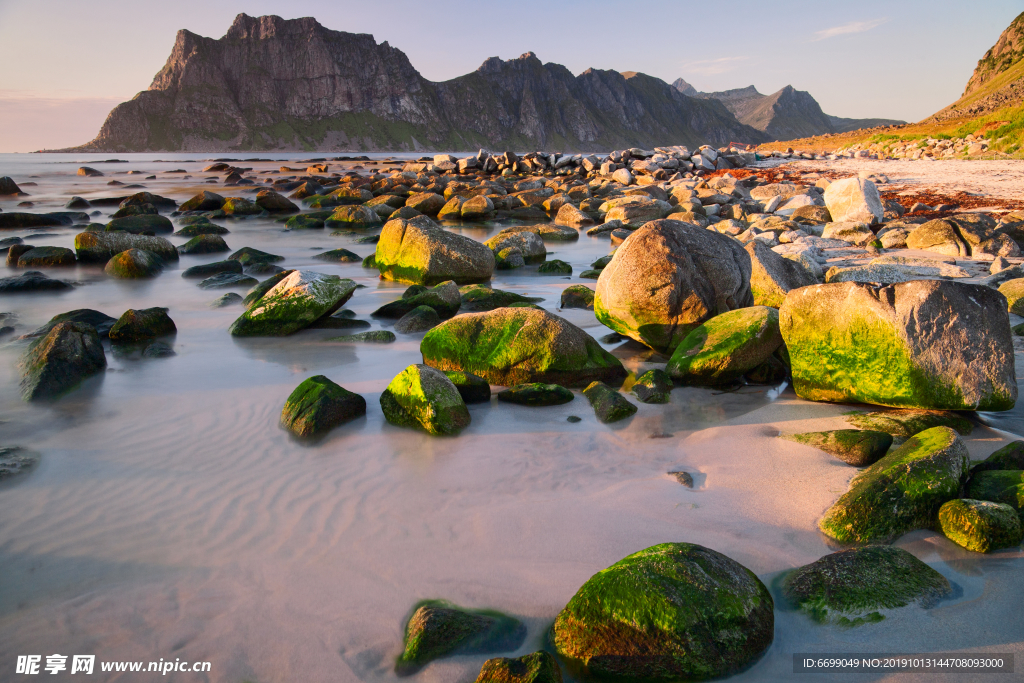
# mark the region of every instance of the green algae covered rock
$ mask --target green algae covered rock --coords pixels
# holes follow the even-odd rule
[[[137,235],[125,232],[84,232],[76,235],[74,243],[79,261],[83,263],[97,263],[104,264],[111,258],[117,254],[132,249],[139,249],[155,254],[165,261],[177,261],[179,257],[177,250],[172,243],[163,238],[141,235]]]
[[[476,375],[460,371],[450,371],[443,371],[446,376],[455,386],[461,396],[466,403],[475,403],[486,402],[490,400],[491,394],[490,384],[484,379]]]
[[[864,467],[875,463],[885,455],[893,442],[893,437],[888,433],[866,430],[832,430],[831,431],[804,433],[785,435],[783,438],[816,448],[836,457],[846,463],[858,467]]]
[[[183,203],[178,209],[183,212],[192,211],[210,211],[220,209],[224,204],[225,200],[223,196],[209,191],[204,190]]]
[[[371,314],[376,317],[397,319],[402,317],[419,306],[427,306],[433,309],[439,317],[445,319],[450,318],[457,313],[461,305],[461,295],[458,285],[452,281],[448,281],[431,288],[424,288],[420,291],[411,292],[411,286],[400,299],[380,307]]]
[[[422,305],[414,308],[395,322],[394,328],[396,332],[408,334],[424,332],[440,324],[442,320],[433,307]]]
[[[593,310],[594,304],[594,291],[585,285],[578,284],[576,285],[571,285],[562,291],[560,299],[560,308],[575,308]]]
[[[344,205],[337,208],[325,222],[325,227],[329,229],[349,228],[362,229],[381,224],[381,218],[372,208],[361,205]]]
[[[665,369],[672,378],[687,384],[704,385],[714,385],[727,383],[737,380],[745,373],[766,362],[782,344],[778,311],[764,306],[755,306],[731,311],[714,317],[693,329],[675,349]]]
[[[490,279],[495,267],[494,255],[490,249],[473,239],[447,231],[423,215],[410,220],[394,219],[385,224],[376,247],[375,261],[383,279],[430,285],[452,280],[461,285],[482,282]]]
[[[483,243],[497,256],[507,249],[518,249],[525,264],[542,263],[546,260],[546,248],[540,236],[532,232],[502,232]]]
[[[222,235],[229,234],[230,231],[209,221],[203,217],[202,221],[186,224],[179,230],[173,233],[174,236],[181,237],[188,237],[190,238],[202,235]]]
[[[324,252],[313,256],[314,259],[325,261],[341,263],[361,263],[363,259],[354,253],[344,248],[340,248]]]
[[[574,400],[574,394],[567,388],[555,384],[527,383],[514,386],[497,393],[498,401],[531,406],[543,406],[560,405]]]
[[[673,387],[672,379],[665,371],[658,369],[652,369],[638,377],[631,388],[632,393],[642,402],[650,404],[661,404],[670,402],[670,393]]]
[[[288,397],[281,414],[281,425],[297,436],[303,438],[309,438],[322,434],[339,425],[366,413],[366,401],[362,396],[346,390],[323,375],[318,375],[304,380]]]
[[[104,267],[104,272],[110,276],[123,279],[136,279],[156,277],[164,268],[164,263],[162,259],[151,252],[133,248],[119,253],[110,258]]]
[[[1007,281],[1000,285],[998,291],[1006,297],[1008,312],[1013,313],[1020,316],[1024,315],[1024,278],[1015,278]]]
[[[286,336],[307,327],[321,317],[328,316],[343,305],[352,295],[356,288],[355,283],[351,280],[309,271],[295,271],[282,279],[246,310],[229,328],[233,336]]]
[[[129,309],[114,323],[109,332],[109,337],[112,342],[119,343],[130,343],[177,333],[177,329],[173,321],[167,314],[168,308],[155,307],[146,309]]]
[[[551,635],[556,651],[595,677],[655,681],[699,680],[727,675],[748,666],[768,648],[774,637],[774,605],[770,593],[753,572],[720,553],[695,544],[665,543],[634,553],[588,579],[557,617]]]
[[[853,479],[850,489],[827,511],[818,524],[821,531],[841,542],[883,542],[915,529],[933,528],[940,505],[957,496],[968,472],[969,458],[966,448],[955,431],[947,427],[934,427],[914,436]]]
[[[847,422],[861,429],[878,431],[892,435],[897,444],[903,443],[907,438],[925,430],[940,426],[950,427],[962,435],[970,435],[973,429],[972,423],[965,417],[955,412],[935,410],[894,410],[868,413],[856,413],[845,416]]]
[[[272,254],[250,247],[243,247],[228,256],[228,260],[237,260],[245,267],[259,263],[274,263],[284,260],[284,257],[278,255]]]
[[[1024,470],[988,470],[976,473],[971,478],[966,490],[966,494],[968,498],[1007,504],[1020,512],[1024,510]]]
[[[786,258],[775,252],[762,240],[753,240],[744,247],[751,259],[751,272],[750,287],[755,305],[779,308],[783,303],[788,292],[801,287],[813,285],[818,283],[814,275],[798,262]]]
[[[296,271],[293,270],[285,270],[272,276],[252,287],[247,293],[243,300],[243,304],[249,307],[261,298],[282,280]]]
[[[234,216],[248,216],[257,215],[263,212],[262,208],[252,201],[248,199],[239,197],[227,197],[220,209],[226,214]]]
[[[70,321],[58,323],[43,337],[32,344],[18,363],[23,376],[20,385],[22,397],[25,401],[53,399],[73,388],[86,378],[102,371],[106,368],[105,354],[96,329],[88,324]]]
[[[455,435],[470,424],[470,415],[458,389],[444,373],[426,365],[410,365],[392,380],[380,397],[380,403],[386,419],[393,424],[422,429],[432,435]]]
[[[204,234],[194,237],[184,244],[177,247],[179,254],[186,255],[198,255],[214,253],[218,253],[230,251],[229,247],[221,236],[212,234]]]
[[[516,658],[493,658],[485,661],[475,683],[562,683],[563,679],[556,659],[550,653],[539,651],[531,654]]]
[[[286,228],[290,230],[324,229],[325,222],[330,212],[313,212],[306,214],[300,214],[290,217],[285,223]],[[327,217],[321,214],[328,213]]]
[[[922,280],[883,286],[853,282],[805,287],[790,291],[780,311],[780,327],[790,357],[794,389],[799,396],[809,400],[839,402],[859,402],[896,407],[954,410],[1009,410],[1017,399],[1012,343],[1004,296],[989,287],[945,280]]]
[[[971,499],[956,499],[945,503],[939,510],[939,528],[948,539],[971,551],[985,553],[1004,548],[1019,546],[1024,538],[1024,527],[1017,510],[1007,504]]]
[[[783,593],[788,601],[818,622],[849,626],[880,621],[884,618],[877,610],[900,608],[915,602],[929,606],[952,593],[952,587],[945,577],[905,550],[894,546],[875,545],[836,552],[788,573],[783,580]]]
[[[621,362],[584,331],[567,321],[544,310],[522,307],[512,308],[506,307],[487,312],[463,314],[449,320],[427,332],[421,343],[420,349],[425,363],[441,370],[460,370],[478,375],[493,384],[508,386],[531,382],[553,383],[571,387],[585,385],[593,380],[620,381],[627,376]]]
[[[509,291],[494,289],[486,285],[475,284],[459,287],[462,301],[460,310],[467,312],[479,312],[488,311],[521,303],[536,303],[544,299],[536,297],[529,297]]]
[[[525,638],[526,628],[519,620],[492,610],[472,610],[458,607],[444,601],[426,601],[417,606],[406,626],[403,652],[396,663],[395,672],[401,676],[412,675],[429,662],[439,658],[456,654],[485,653],[494,653],[518,649]]]
[[[593,408],[598,419],[603,423],[613,423],[630,417],[638,411],[637,407],[629,401],[616,390],[599,381],[594,381],[582,391]]]
[[[1024,470],[1024,441],[1014,441],[996,451],[983,461],[972,465],[971,470],[972,475],[982,471],[993,470]]]
[[[538,272],[542,274],[561,275],[572,275],[572,268],[570,264],[562,260],[554,259],[555,260],[547,261],[538,268]]]

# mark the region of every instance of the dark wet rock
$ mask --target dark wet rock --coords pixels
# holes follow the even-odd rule
[[[493,658],[485,661],[475,683],[562,683],[563,679],[556,659],[550,653],[539,651],[516,658]]]
[[[397,340],[396,336],[393,332],[386,330],[373,330],[353,334],[334,337],[329,338],[327,341],[348,343],[391,343]]]
[[[0,239],[0,249],[5,251],[9,249],[12,245],[18,245],[22,244],[24,240],[20,237],[10,237],[6,238]]]
[[[589,676],[630,680],[699,680],[722,677],[747,667],[769,647],[774,637],[774,604],[770,593],[753,572],[720,553],[695,544],[665,543],[634,553],[590,578],[556,617],[551,638],[558,654],[580,666]]]
[[[177,248],[180,255],[197,255],[226,252],[231,250],[220,235],[204,234],[195,237]]]
[[[940,506],[957,496],[968,474],[969,460],[967,449],[954,430],[947,427],[936,427],[919,433],[866,469],[852,481],[850,490],[831,506],[819,523],[821,531],[841,542],[884,542],[910,531],[933,527]]]
[[[539,267],[538,272],[542,274],[561,275],[572,275],[572,269],[571,265],[564,261],[555,259],[544,263]]]
[[[244,272],[251,275],[271,275],[283,272],[286,269],[271,263],[258,261],[247,264],[244,268]]]
[[[602,270],[591,269],[582,271],[578,276],[582,279],[592,279],[596,280],[600,278]]]
[[[692,489],[694,486],[694,481],[692,476],[690,473],[683,471],[671,471],[666,474],[674,477],[677,481],[677,482],[686,487]]]
[[[209,305],[213,308],[220,308],[242,303],[243,297],[237,293],[229,292],[215,300]]]
[[[594,304],[594,291],[584,285],[570,285],[561,293],[560,304],[560,308],[575,308],[593,310]]]
[[[239,197],[227,197],[221,209],[226,215],[237,217],[242,217],[258,215],[263,213],[263,209],[253,202],[248,199]]]
[[[1004,503],[969,499],[957,499],[946,502],[940,509],[938,515],[938,525],[943,534],[953,542],[971,551],[985,553],[1000,549],[1020,546],[1021,542],[1024,537],[1024,527],[1017,509]]]
[[[90,167],[82,166],[77,171],[77,175],[81,176],[94,177],[101,177],[105,174],[95,169]]]
[[[853,466],[864,467],[875,463],[885,455],[893,442],[893,438],[889,433],[867,430],[833,430],[829,431],[785,435],[784,438],[822,450]]]
[[[0,482],[16,476],[30,472],[38,464],[40,457],[38,453],[19,447],[0,447]]]
[[[226,260],[211,263],[198,265],[187,268],[182,273],[182,277],[187,278],[204,278],[221,273],[232,273],[241,274],[243,269],[241,264],[238,261]]]
[[[84,209],[91,208],[91,204],[83,198],[78,196],[74,196],[65,204],[65,208],[70,209],[75,209],[79,210]]]
[[[160,307],[154,307],[146,309],[129,309],[120,317],[110,330],[109,335],[112,342],[121,343],[132,343],[168,335],[175,334],[177,330],[173,321],[167,314],[169,309]]]
[[[971,478],[965,493],[968,498],[1005,504],[1011,506],[1024,516],[1024,471],[1017,469],[1012,470],[987,470],[975,473]]]
[[[785,379],[788,375],[788,367],[783,361],[778,358],[778,351],[775,355],[771,356],[762,363],[744,374],[744,378],[749,384],[770,385],[777,384]]]
[[[151,205],[156,207],[173,210],[177,208],[177,203],[172,199],[145,191],[139,192],[125,198],[119,203],[119,207],[123,208],[129,206]]]
[[[962,435],[970,435],[973,429],[971,421],[964,416],[955,412],[938,410],[893,410],[868,413],[853,413],[845,416],[846,421],[852,425],[865,430],[873,430],[891,434],[898,445],[906,439],[924,430],[939,426],[950,427]]]
[[[293,270],[285,270],[274,274],[268,278],[256,284],[245,296],[243,303],[248,307],[260,298],[283,279],[295,271]]]
[[[629,401],[616,390],[599,381],[594,381],[582,391],[593,408],[598,419],[605,424],[619,421],[630,417],[637,412],[637,407]]]
[[[255,278],[235,272],[220,272],[201,281],[197,286],[203,289],[214,289],[232,287],[251,287],[260,284]]]
[[[534,303],[544,300],[540,298],[524,296],[514,292],[494,289],[486,285],[468,285],[460,288],[461,300],[461,310],[465,312],[483,312],[510,306],[517,303]]]
[[[273,263],[284,260],[284,257],[272,254],[256,249],[249,247],[243,247],[230,255],[227,259],[239,261],[244,267],[256,262]]]
[[[106,338],[116,319],[99,311],[88,309],[77,309],[68,312],[56,315],[48,322],[39,328],[28,334],[24,335],[24,338],[38,338],[46,335],[58,324],[65,322],[83,323],[92,326],[97,332],[100,338]]]
[[[566,418],[568,423],[578,423],[582,421],[583,420],[579,416],[571,415]]]
[[[364,258],[361,264],[363,268],[372,269],[377,269],[376,260],[376,254],[371,254]]]
[[[175,357],[176,353],[171,345],[162,341],[155,341],[146,345],[141,354],[142,358],[153,359]]]
[[[763,306],[754,306],[731,311],[718,315],[695,327],[683,338],[674,351],[665,369],[673,379],[688,384],[710,386],[731,383],[769,359],[782,344],[782,338],[779,327],[779,315],[776,309]]]
[[[135,215],[111,220],[106,226],[105,230],[109,232],[116,231],[128,232],[133,234],[152,233],[150,234],[174,233],[174,227],[170,219],[159,215]]]
[[[223,206],[225,200],[223,196],[209,191],[202,191],[185,202],[178,209],[183,212],[192,211],[211,211],[219,209]]]
[[[325,226],[325,221],[328,216],[320,215],[325,212],[316,212],[308,214],[299,214],[288,219],[285,224],[287,229],[296,230],[323,229]]]
[[[812,563],[791,571],[783,580],[783,594],[789,602],[819,622],[848,626],[880,621],[885,617],[877,610],[901,608],[916,602],[928,608],[954,592],[946,578],[902,548],[885,545],[874,545],[868,547],[848,549],[827,555]]]
[[[972,465],[971,470],[972,475],[978,472],[990,470],[1024,470],[1024,441],[1014,441],[994,452],[983,461]]]
[[[323,375],[318,375],[304,380],[289,396],[282,411],[281,418],[281,425],[300,438],[309,438],[318,436],[343,423],[364,415],[366,411],[366,401],[362,396],[346,390]]]
[[[508,249],[518,250],[524,263],[527,264],[544,262],[546,258],[546,248],[540,236],[532,232],[522,231],[523,232],[501,233],[483,243],[494,253],[496,262],[503,252]]]
[[[73,222],[51,214],[42,214],[18,212],[0,212],[0,230],[5,229],[34,228],[48,227],[64,225],[69,225]]]
[[[423,305],[414,308],[404,315],[395,323],[394,328],[396,332],[407,334],[422,332],[429,330],[441,323],[441,319],[435,309],[429,306]]]
[[[152,278],[159,274],[164,269],[164,261],[159,257],[151,252],[138,249],[129,249],[113,256],[105,265],[104,272],[110,276],[125,279]]]
[[[490,384],[484,379],[476,375],[460,371],[449,370],[444,372],[445,375],[455,386],[465,403],[477,403],[490,401],[491,396]]]
[[[591,265],[592,269],[600,270],[604,269],[611,261],[614,255],[615,254],[608,254],[610,255],[603,256],[594,261]]]
[[[174,236],[190,238],[202,235],[221,235],[230,234],[229,230],[204,219],[202,222],[197,222],[186,225],[179,230],[173,233]]]
[[[158,215],[159,212],[156,206],[148,204],[140,204],[123,206],[110,216],[113,219],[118,219],[130,216],[137,216]]]
[[[61,247],[36,247],[18,256],[18,267],[62,267],[73,266],[77,263],[74,251]]]
[[[429,306],[443,319],[450,318],[456,314],[461,306],[462,300],[458,285],[451,281],[436,285],[429,289],[425,288],[414,290],[411,286],[400,299],[380,307],[371,314],[376,317],[387,318],[400,318],[419,306]]]
[[[0,195],[20,195],[24,194],[12,178],[5,176],[0,178]]]
[[[83,263],[105,263],[117,254],[132,249],[137,249],[149,252],[168,262],[177,261],[179,257],[176,248],[168,240],[158,237],[130,234],[126,232],[84,232],[76,235],[74,244],[77,252],[78,260]]]
[[[574,393],[570,390],[557,384],[527,383],[513,386],[498,393],[497,397],[499,401],[530,406],[545,406],[560,405],[574,400]]]
[[[354,263],[361,262],[363,258],[346,249],[341,248],[324,252],[313,256],[312,258],[324,261],[344,263]]]
[[[41,272],[37,271],[28,271],[18,276],[0,278],[0,294],[5,294],[44,291],[59,291],[72,289],[73,285],[63,280],[51,279]]]
[[[674,384],[668,373],[659,369],[653,369],[644,373],[637,378],[631,389],[632,393],[642,402],[650,404],[661,404],[670,402],[670,394]]]
[[[282,279],[246,310],[228,329],[235,336],[286,336],[307,327],[321,317],[328,316],[347,302],[357,287],[352,280],[314,272],[295,270]]]
[[[360,230],[379,226],[382,222],[380,217],[372,208],[361,205],[338,206],[325,222],[325,228],[334,230],[343,228]]]
[[[83,323],[73,322],[63,322],[58,324],[46,335],[33,344],[21,359],[19,367],[22,372],[21,389],[23,400],[30,401],[55,398],[76,386],[84,379],[105,369],[106,361],[102,345],[95,328]]]
[[[265,189],[257,193],[255,204],[261,209],[271,213],[289,213],[299,211],[299,207],[282,195],[272,190]]]
[[[416,364],[409,366],[393,379],[379,399],[384,415],[388,422],[396,425],[421,429],[433,435],[455,435],[470,424],[470,415],[460,393],[452,381],[443,373],[429,366]]]
[[[30,244],[14,244],[9,247],[7,251],[6,264],[9,267],[17,267],[21,256],[35,249],[35,246]]]

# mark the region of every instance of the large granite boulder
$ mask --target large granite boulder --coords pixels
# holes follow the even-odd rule
[[[754,306],[724,313],[711,319],[692,330],[676,348],[665,369],[672,378],[685,384],[709,386],[730,383],[767,361],[783,343],[779,327],[779,315],[776,309],[763,306]]]
[[[83,232],[75,236],[74,246],[77,252],[78,260],[83,263],[106,263],[112,256],[131,249],[137,249],[151,252],[165,261],[177,261],[179,257],[177,250],[173,244],[164,238],[133,234],[126,232]]]
[[[328,316],[342,306],[352,295],[357,285],[351,280],[332,275],[324,275],[316,272],[295,270],[279,281],[241,315],[229,328],[233,336],[286,336],[307,327],[320,318]]]
[[[976,258],[983,254],[993,256],[1018,256],[1020,252],[1019,247],[1015,241],[1005,234],[996,232],[989,228],[985,224],[953,219],[934,219],[923,224],[911,231],[905,240],[908,248],[926,250],[961,258],[972,257]]]
[[[346,390],[323,375],[316,375],[305,380],[290,394],[281,413],[281,425],[299,438],[310,438],[318,436],[343,423],[366,414],[366,401],[362,396]]]
[[[88,377],[106,369],[105,355],[97,332],[91,325],[77,322],[62,322],[54,326],[44,337],[34,342],[22,358],[19,365],[22,372],[21,389],[23,400],[30,401],[55,398],[69,390]]]
[[[597,319],[612,329],[664,353],[672,351],[694,327],[719,314],[752,305],[750,257],[739,242],[730,237],[679,221],[659,220],[647,224],[633,233],[616,252],[598,279],[594,306]]]
[[[790,358],[795,392],[804,399],[837,402],[859,402],[896,407],[959,410],[1007,410],[1013,407],[1017,394],[1012,342],[1005,297],[989,287],[952,281],[926,280],[883,286],[852,282],[811,286],[789,292],[780,311],[780,327]]]
[[[556,618],[551,636],[556,652],[597,678],[655,681],[698,680],[721,677],[747,667],[767,649],[774,637],[774,605],[770,592],[752,571],[716,551],[690,543],[664,543],[636,552],[595,575],[582,586]]]
[[[824,201],[834,222],[862,222],[870,224],[882,223],[884,208],[876,186],[872,181],[860,178],[847,178],[830,183],[824,193]]]
[[[410,220],[394,219],[385,224],[376,247],[375,259],[381,278],[427,285],[433,285],[452,280],[459,284],[471,284],[489,280],[495,268],[494,254],[488,247],[470,238],[447,231],[426,217],[417,217]]]
[[[421,429],[433,435],[455,435],[470,424],[471,419],[463,398],[455,385],[444,373],[426,365],[415,364],[409,366],[395,377],[381,395],[380,402],[385,418],[393,424]]]
[[[290,213],[299,211],[299,207],[282,195],[272,190],[264,189],[257,193],[255,204],[261,209],[271,213]]]
[[[224,196],[205,190],[200,192],[182,204],[178,209],[183,212],[194,211],[214,211],[220,209],[223,205],[225,201]]]
[[[666,201],[655,199],[645,195],[631,195],[610,200],[600,205],[599,211],[605,214],[605,221],[620,220],[623,225],[633,228],[638,228],[652,221],[663,219],[673,211],[674,207]]]
[[[546,248],[540,236],[532,232],[521,231],[519,232],[502,232],[484,243],[496,256],[506,249],[519,249],[525,263],[540,263],[546,259]]]
[[[786,258],[775,252],[763,240],[754,240],[746,245],[745,250],[750,257],[751,267],[750,288],[755,305],[779,308],[790,290],[819,283],[816,277],[799,262]]]
[[[459,315],[430,330],[423,338],[420,349],[425,363],[441,370],[459,370],[475,374],[494,384],[508,386],[525,383],[539,382],[569,386],[585,386],[596,379],[619,385],[627,374],[620,361],[604,349],[587,333],[562,318],[541,309],[522,307],[508,307],[486,312]]]

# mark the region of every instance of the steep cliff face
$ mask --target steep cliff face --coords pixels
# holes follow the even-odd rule
[[[559,64],[544,64],[531,52],[513,60],[488,59],[475,72],[440,84],[426,80],[412,65],[404,53],[367,35],[328,30],[311,18],[287,20],[275,16],[251,17],[240,13],[224,37],[214,40],[180,30],[170,57],[147,90],[113,109],[95,139],[77,151],[346,150],[470,149],[480,146],[515,149],[597,150],[614,147],[763,141],[763,133],[740,123],[718,103],[689,98],[662,81],[640,74],[590,70],[577,77]]]

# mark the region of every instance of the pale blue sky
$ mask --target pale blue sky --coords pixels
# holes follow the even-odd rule
[[[508,59],[532,49],[544,61],[561,63],[577,74],[589,67],[639,71],[670,81],[681,76],[703,91],[755,86],[766,95],[788,84],[811,92],[828,114],[850,117],[881,117],[920,120],[958,98],[977,61],[1024,7],[1024,0],[903,0],[843,2],[797,0],[712,2],[653,0],[626,2],[563,0],[496,2],[458,0],[289,2],[220,0],[157,2],[149,0],[0,0],[0,116],[0,151],[20,151],[85,143],[94,136],[110,107],[146,88],[165,61],[180,27],[210,37],[222,37],[236,13],[312,16],[331,29],[370,34],[404,51],[424,77],[441,81],[472,71],[490,55]]]

